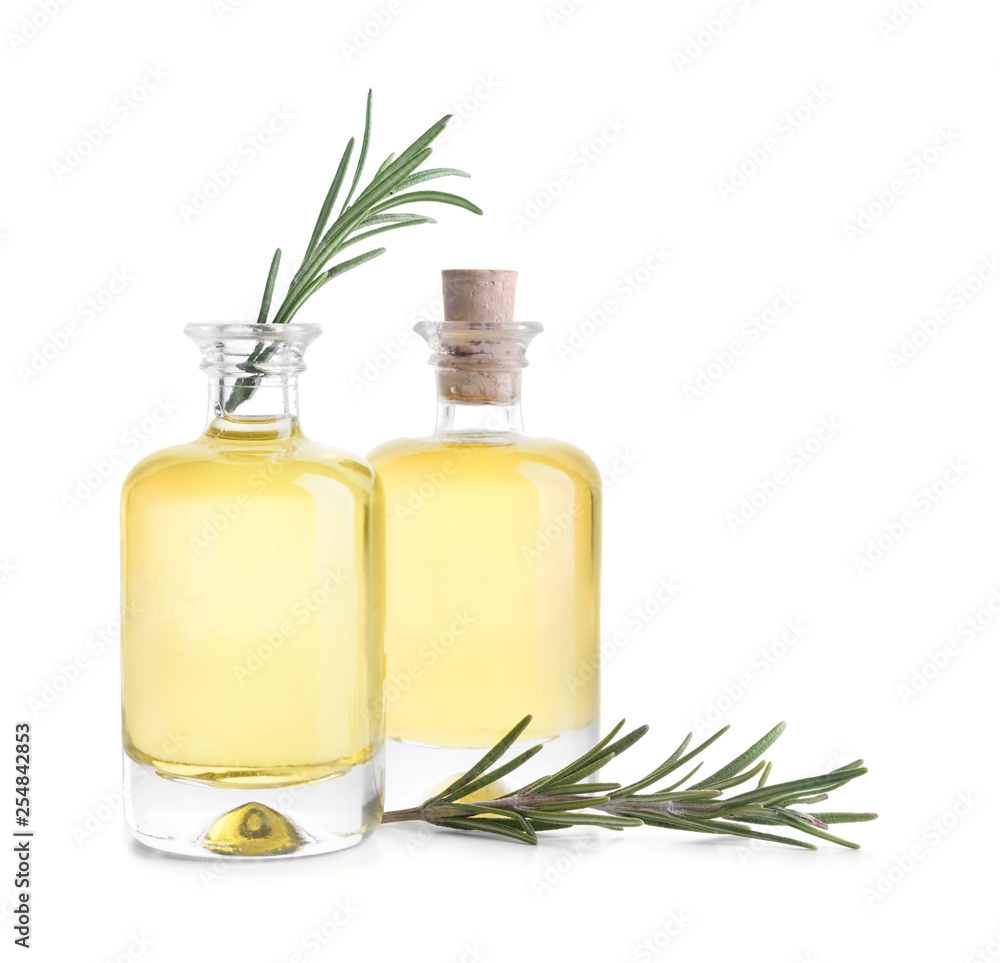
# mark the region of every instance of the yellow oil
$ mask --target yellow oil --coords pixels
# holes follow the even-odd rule
[[[124,743],[130,757],[168,777],[249,789],[307,783],[342,774],[369,757],[381,735],[381,598],[371,587],[381,585],[381,542],[372,522],[381,511],[381,491],[368,464],[310,442],[293,426],[263,423],[251,431],[230,432],[219,422],[193,443],[155,453],[135,467],[125,483],[122,498],[122,688]]]
[[[596,671],[599,636],[600,480],[596,467],[582,451],[561,442],[515,436],[508,442],[440,438],[394,441],[378,448],[369,456],[385,489],[387,603],[386,618],[386,733],[389,738],[447,747],[489,747],[528,712],[535,716],[523,739],[549,738],[589,725],[599,712],[599,682]]]
[[[226,813],[213,824],[205,835],[203,842],[204,848],[221,855],[256,856],[288,855],[300,849],[305,842],[297,827],[281,814],[263,804],[250,803]]]

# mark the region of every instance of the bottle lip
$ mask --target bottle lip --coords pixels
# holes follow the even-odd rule
[[[510,371],[526,367],[528,363],[526,356],[528,345],[544,328],[539,322],[435,321],[421,321],[414,326],[414,330],[425,339],[432,352],[428,363],[440,369],[451,369],[457,371]]]
[[[412,327],[427,343],[433,352],[449,354],[449,348],[471,343],[496,344],[513,341],[521,344],[522,350],[526,349],[533,339],[545,329],[539,321],[419,321]]]
[[[413,330],[426,338],[427,334],[454,335],[461,335],[468,332],[487,332],[491,338],[499,339],[506,337],[528,336],[533,337],[545,329],[541,322],[515,321],[496,322],[492,321],[468,321],[422,320],[413,325]]]
[[[322,333],[322,326],[315,323],[304,323],[298,322],[281,324],[246,322],[194,322],[185,325],[184,333],[200,344],[243,339],[279,343],[308,344]]]
[[[303,357],[308,345],[323,331],[319,324],[291,323],[282,324],[237,322],[197,322],[185,325],[184,332],[197,344],[202,356],[201,369],[216,377],[237,379],[251,377],[291,377],[305,370]]]

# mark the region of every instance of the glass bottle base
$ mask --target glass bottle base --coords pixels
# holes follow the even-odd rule
[[[385,811],[396,810],[417,806],[438,792],[476,763],[491,747],[465,748],[444,747],[389,738],[385,745],[387,774]],[[500,790],[514,790],[539,777],[556,772],[594,746],[600,739],[600,722],[596,720],[585,727],[565,732],[548,739],[528,740],[516,743],[496,764],[507,761],[534,745],[542,744],[544,749],[499,782]],[[489,787],[492,795],[496,796],[495,787]]]
[[[272,788],[241,789],[165,777],[155,769],[124,754],[124,791],[126,823],[133,834],[145,846],[176,855],[206,858],[274,859],[327,853],[354,846],[379,824],[381,817],[381,794],[384,760],[382,752],[335,778]]]

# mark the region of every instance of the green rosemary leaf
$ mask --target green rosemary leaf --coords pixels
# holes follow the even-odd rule
[[[645,808],[631,809],[632,814],[646,825],[662,828],[678,829],[695,832],[719,834],[723,831],[715,827],[712,819],[701,814],[687,814],[680,812],[669,812],[661,809]]]
[[[315,277],[304,286],[294,300],[285,308],[281,323],[288,323],[308,298],[329,281],[343,273],[371,260],[386,252],[386,247],[377,248],[338,264],[332,268]]]
[[[444,827],[464,831],[471,831],[488,833],[514,839],[533,845],[537,845],[537,838],[534,833],[529,833],[509,825],[504,825],[501,821],[494,819],[479,819],[472,817],[465,819],[461,818],[445,819],[435,824]]]
[[[489,771],[484,775],[470,783],[463,785],[454,793],[442,798],[442,802],[457,798],[462,798],[496,782],[510,772],[518,768],[543,748],[541,744],[529,748],[513,759],[495,769]]]
[[[601,795],[608,794],[612,791],[620,788],[620,783],[595,783],[583,783],[578,785],[572,784],[561,784],[558,788],[559,795],[583,794],[597,794]]]
[[[353,136],[349,141],[340,161],[335,175],[325,198],[304,255],[302,265],[306,264],[315,250],[318,241],[324,232],[332,208],[345,176],[355,142]]]
[[[644,788],[673,771],[700,753],[728,731],[729,727],[727,724],[694,749],[678,757],[676,753],[644,779],[619,791],[616,795],[625,795],[637,788]],[[691,738],[690,734],[682,745],[686,747]],[[682,784],[688,777],[686,777],[674,786]],[[700,767],[700,763],[690,775]]]
[[[400,183],[433,154],[431,148],[425,148],[412,155],[401,155],[385,168],[359,196],[351,207],[340,216],[345,216],[351,211],[372,209],[374,204],[379,200],[390,195],[398,189]]]
[[[850,763],[832,771],[837,772],[842,772],[854,769],[861,768],[863,765],[863,759],[857,759]]]
[[[380,212],[403,204],[430,201],[457,206],[477,214],[483,214],[482,209],[473,203],[455,194],[435,191],[417,191],[413,192],[395,195],[389,199],[378,204],[373,207],[373,211]]]
[[[386,214],[374,215],[364,218],[358,225],[359,228],[366,228],[378,224],[394,222],[404,222],[419,218],[423,218],[425,216],[409,213],[398,213],[394,214]]]
[[[644,735],[649,727],[641,727],[612,744],[612,740],[624,725],[624,718],[593,748],[552,776],[540,780],[531,786],[532,791],[538,791],[542,788],[563,791],[563,786],[575,783],[603,767],[617,754],[623,751]]]
[[[723,781],[740,772],[761,755],[779,738],[786,728],[786,723],[781,722],[757,742],[742,754],[718,771],[690,788],[696,789],[711,785],[717,781]]]
[[[311,279],[299,292],[296,298],[290,301],[287,297],[280,310],[275,316],[275,323],[289,323],[299,309],[311,295],[327,283],[330,279],[325,273]]]
[[[623,728],[626,720],[622,719],[590,750],[582,755],[576,762],[589,761],[593,758],[602,753],[617,735],[619,731]]]
[[[738,823],[722,820],[704,821],[683,816],[663,817],[663,825],[669,828],[675,828],[706,833],[730,835],[780,843],[814,851],[816,846],[795,838],[766,833],[750,829]],[[650,824],[655,824],[650,820],[643,820]]]
[[[468,178],[472,175],[458,169],[450,168],[434,168],[412,174],[401,183],[398,188],[400,190],[405,190],[420,183],[446,176],[455,176]]]
[[[228,414],[254,394],[257,381],[257,376],[244,378],[237,379],[226,400],[224,405],[224,409]]]
[[[453,810],[471,815],[488,815],[492,817],[497,817],[514,824],[530,835],[534,835],[534,830],[531,825],[519,811],[511,809],[504,809],[491,806],[487,803],[465,804],[450,801],[444,809]]]
[[[771,771],[772,765],[770,762],[767,762],[764,769],[760,779],[758,783],[758,788],[762,788],[766,783]]]
[[[359,182],[367,156],[370,142],[372,101],[372,91],[370,88],[367,96],[365,125],[361,150],[352,183],[349,191],[341,210],[341,214],[347,208]]]
[[[808,789],[797,788],[784,794],[775,793],[763,800],[766,805],[776,806],[803,805],[805,800],[812,797],[819,793],[826,795],[830,792],[846,784],[851,779],[839,779],[823,782],[818,782]],[[868,770],[857,770],[857,775],[864,775]],[[824,777],[814,777],[818,780]]]
[[[782,822],[796,830],[850,849],[860,849],[860,845],[832,834],[814,825],[799,814],[783,812],[778,814]]]
[[[615,756],[614,752],[608,751],[586,765],[581,767],[574,767],[564,778],[566,783],[570,784],[578,782],[607,765]],[[563,780],[552,778],[546,784],[546,788],[556,791],[561,791]]]
[[[507,795],[516,796],[524,794],[529,795],[538,791],[547,784],[552,777],[550,776],[543,776]]]
[[[416,215],[412,215],[406,220],[385,225],[350,237],[341,246],[342,249],[381,233],[400,228],[418,224],[437,223],[434,218]]]
[[[376,178],[383,173],[388,166],[392,163],[395,157],[395,153],[390,153],[389,155],[376,172],[375,176]]]
[[[649,730],[648,724],[638,727],[608,746],[606,752],[612,753],[616,755],[620,755],[647,734]]]
[[[721,789],[711,789],[671,791],[666,790],[648,794],[636,795],[630,798],[643,801],[664,801],[676,799],[711,799],[721,795]]]
[[[874,820],[878,818],[878,814],[874,813],[832,812],[819,812],[812,814],[817,818],[828,824],[865,822]]]
[[[281,258],[281,249],[277,248],[273,256],[269,270],[266,282],[261,305],[256,323],[266,323],[270,307],[275,282],[278,271]],[[260,345],[258,345],[254,353],[259,349]]]
[[[638,781],[623,787],[616,795],[629,795],[652,784],[675,769],[683,763],[682,755],[691,741],[693,734],[689,732],[680,745],[664,762],[645,777]],[[691,773],[674,785],[680,785],[694,774],[702,764],[700,762]]]
[[[682,741],[675,751],[664,761],[663,766],[670,765],[679,760],[689,745],[693,737],[693,733],[689,732]]]
[[[704,781],[691,787],[691,789],[695,789],[701,786],[706,788],[709,786],[713,789],[720,790],[733,787],[748,781],[753,778],[765,768],[766,764],[764,760],[760,760],[757,765],[746,771],[737,774],[727,779],[718,780],[713,778],[708,784]]]
[[[444,116],[432,125],[402,152],[396,162],[408,159],[429,146],[443,131],[453,115],[449,114]]]
[[[559,771],[532,784],[532,789],[537,789],[542,786],[554,784],[561,781],[603,754],[605,749],[625,724],[625,720],[621,719],[606,736],[591,749]]]
[[[372,250],[340,263],[325,272],[325,278],[331,279],[375,258],[386,252],[387,248],[382,247]]]
[[[815,850],[818,848],[812,844],[800,839],[748,829],[736,823],[723,820],[719,820],[713,823],[713,828],[717,832],[778,843],[808,850]]]
[[[728,819],[751,824],[770,825],[770,826],[779,825],[779,822],[774,814],[766,811],[760,812],[746,812],[738,811],[736,812],[727,812],[726,817]]]
[[[694,749],[688,752],[675,761],[670,767],[665,769],[664,775],[678,768],[685,763],[699,754],[728,731],[729,726],[727,725],[715,733]]]
[[[703,762],[699,762],[697,765],[679,780],[669,786],[665,787],[662,791],[669,792],[674,790],[685,783],[697,773],[703,767]]]
[[[855,769],[848,771],[836,771],[824,775],[796,780],[779,784],[775,784],[759,789],[753,790],[735,797],[730,801],[749,802],[783,799],[795,795],[813,794],[815,792],[825,792],[832,788],[838,788],[850,780],[866,773],[868,771]]]
[[[572,828],[571,824],[550,822],[539,818],[532,817],[530,821],[533,830],[536,834],[536,839],[538,833],[558,832]]]
[[[621,829],[641,826],[642,822],[639,818],[608,814],[579,812],[563,813],[554,813],[549,811],[531,810],[523,813],[534,825],[536,814],[539,821],[565,826],[596,826]]]
[[[491,749],[466,773],[424,804],[425,808],[430,804],[448,797],[454,792],[470,784],[505,754],[531,722],[533,716],[529,714],[523,718]]]
[[[536,802],[532,807],[536,810],[547,813],[568,812],[575,810],[590,808],[597,808],[609,802],[609,796],[598,797],[580,797],[568,799],[554,798]]]

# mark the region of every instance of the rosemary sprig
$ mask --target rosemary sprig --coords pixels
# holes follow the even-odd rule
[[[751,828],[756,825],[788,829],[856,850],[860,846],[828,832],[830,824],[869,821],[878,817],[873,813],[830,812],[809,814],[793,808],[826,800],[832,791],[865,774],[861,759],[822,775],[768,785],[771,765],[760,758],[786,729],[782,722],[721,769],[684,789],[680,788],[700,769],[701,763],[672,784],[649,792],[641,792],[675,772],[705,750],[729,729],[724,727],[689,752],[690,733],[662,764],[632,784],[584,781],[647,734],[648,726],[642,726],[616,739],[625,724],[622,720],[594,747],[558,772],[484,801],[466,801],[515,770],[544,748],[537,744],[507,762],[497,765],[532,720],[529,714],[514,727],[466,773],[418,807],[385,813],[382,823],[421,821],[445,828],[489,833],[536,845],[538,833],[578,825],[594,825],[618,831],[643,825],[701,833],[729,835],[775,842],[807,849],[818,848],[806,840]],[[723,792],[758,777],[755,788],[725,798]]]
[[[436,223],[435,218],[415,213],[386,213],[392,208],[423,202],[449,204],[482,215],[482,210],[470,201],[456,194],[430,190],[408,191],[413,187],[432,179],[449,176],[470,177],[466,172],[452,168],[417,169],[432,155],[431,144],[443,131],[452,115],[445,115],[429,128],[398,156],[391,154],[381,165],[368,185],[355,197],[369,152],[371,132],[372,94],[370,89],[367,98],[364,133],[351,184],[336,220],[329,224],[332,211],[347,175],[355,145],[353,136],[345,148],[313,229],[301,263],[273,317],[272,323],[289,323],[306,301],[330,280],[385,253],[386,247],[378,247],[335,264],[331,263],[348,247],[385,232],[411,226]],[[225,403],[225,412],[231,412],[253,395],[263,372],[258,365],[269,360],[277,345],[259,342],[243,366],[248,375],[237,380]],[[278,247],[272,259],[257,320],[260,324],[268,321],[282,252]]]

